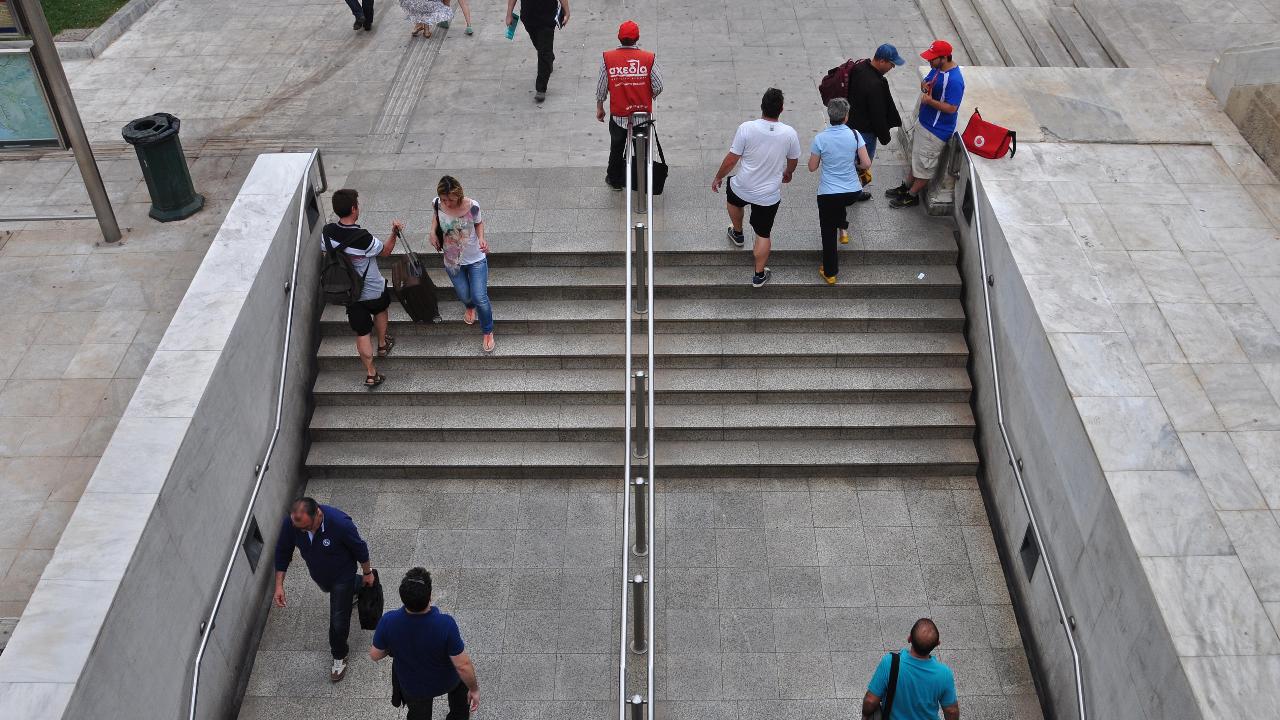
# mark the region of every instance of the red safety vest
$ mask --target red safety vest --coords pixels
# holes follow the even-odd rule
[[[650,81],[650,74],[655,61],[655,54],[636,48],[625,47],[603,52],[605,68],[607,75],[610,99],[610,111],[612,115],[625,117],[635,112],[652,112],[652,91]]]

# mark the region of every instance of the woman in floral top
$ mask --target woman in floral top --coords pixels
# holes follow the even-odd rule
[[[493,314],[487,291],[488,266],[487,257],[489,249],[484,237],[483,221],[479,204],[465,195],[462,185],[453,177],[445,175],[436,186],[438,195],[433,201],[432,234],[436,248],[443,254],[445,270],[453,284],[459,300],[465,305],[464,322],[469,325],[474,324],[478,315],[483,335],[482,350],[487,353],[494,351]]]

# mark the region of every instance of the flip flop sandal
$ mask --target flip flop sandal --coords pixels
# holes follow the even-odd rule
[[[464,312],[463,322],[468,325],[473,325],[476,321],[476,310],[472,309],[469,309]]]
[[[482,340],[482,352],[488,354],[493,352],[496,347],[496,342],[492,336],[488,336],[485,340]],[[485,345],[487,341],[489,346],[486,349]]]
[[[394,337],[388,335],[386,338],[386,344],[378,348],[377,357],[384,358],[390,355],[394,347],[396,342]]]
[[[385,376],[380,374],[376,374],[371,376],[367,376],[364,385],[367,389],[371,390],[381,384],[385,381]]]

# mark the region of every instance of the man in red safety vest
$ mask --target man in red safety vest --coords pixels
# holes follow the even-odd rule
[[[613,190],[621,190],[625,187],[624,164],[624,151],[631,114],[635,112],[653,113],[653,98],[660,94],[663,88],[659,69],[654,54],[636,47],[639,37],[639,27],[635,22],[628,20],[620,25],[617,35],[621,44],[618,48],[604,52],[596,91],[597,103],[596,117],[603,123],[606,117],[604,102],[608,96],[612,120],[609,124],[610,140],[610,153],[605,181]]]

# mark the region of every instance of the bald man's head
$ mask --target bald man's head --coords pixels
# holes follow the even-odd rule
[[[940,635],[936,625],[930,618],[921,618],[913,625],[909,637],[909,641],[914,652],[921,657],[927,657],[940,644]]]

